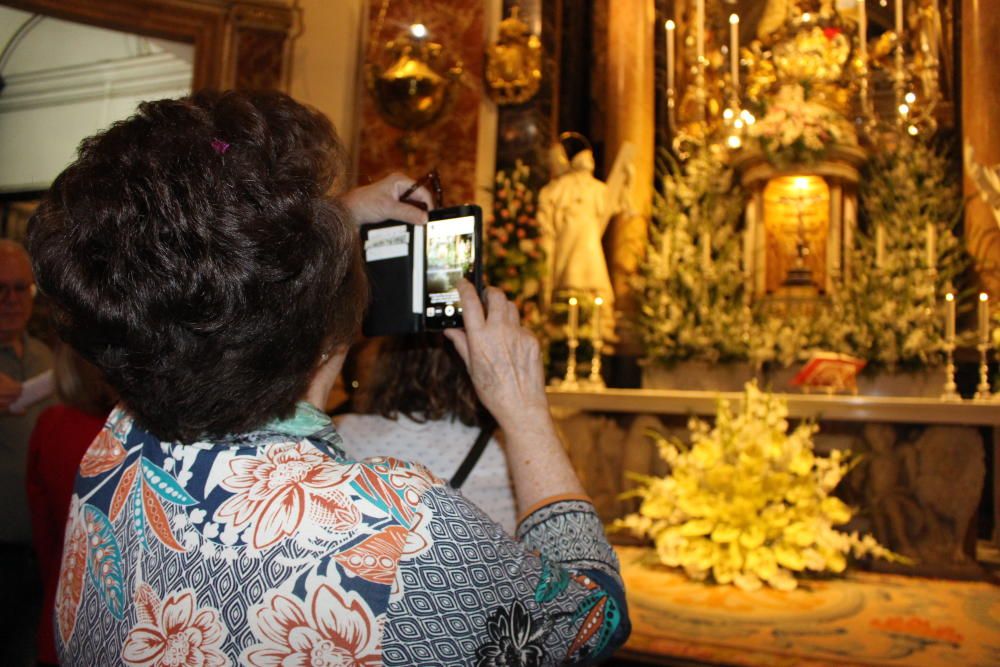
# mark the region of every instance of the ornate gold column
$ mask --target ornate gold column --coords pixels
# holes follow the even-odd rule
[[[995,0],[962,0],[961,24],[962,28],[962,114],[963,142],[972,145],[977,163],[984,165],[1000,164],[1000,124],[996,112],[1000,105],[1000,41],[1000,3]],[[1000,296],[1000,230],[988,206],[979,196],[974,184],[967,177],[965,181],[965,194],[969,197],[965,212],[965,226],[966,242],[984,286],[994,299]]]
[[[609,268],[616,299],[616,308],[627,314],[625,319],[637,308],[627,281],[635,272],[647,246],[647,232],[653,197],[655,135],[654,64],[654,29],[655,15],[654,0],[611,0],[608,11],[607,89],[607,159],[609,165],[626,141],[634,147],[634,173],[629,195],[633,210],[632,215],[622,215],[613,220],[605,241],[608,250]],[[617,350],[619,354],[638,354],[641,350],[636,340],[631,340],[620,332],[621,342]]]

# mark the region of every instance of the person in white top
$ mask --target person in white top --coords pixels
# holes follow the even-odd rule
[[[465,367],[452,345],[440,333],[387,338],[371,340],[363,353],[363,361],[356,364],[358,388],[351,403],[355,413],[342,415],[335,420],[337,430],[344,440],[345,450],[358,459],[380,456],[389,456],[418,461],[444,480],[453,479],[483,429],[494,431],[493,420],[479,402]],[[517,519],[513,489],[502,441],[493,435],[461,487],[461,492],[512,535],[515,531]]]

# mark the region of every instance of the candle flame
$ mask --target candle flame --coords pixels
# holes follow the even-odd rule
[[[572,305],[577,305],[578,303],[578,301],[576,297],[571,297],[569,300],[569,304]]]
[[[986,292],[981,292],[979,296],[980,301],[983,302],[987,302],[989,298]]]
[[[954,301],[955,297],[953,293],[949,292],[945,295],[946,300],[950,302]]]
[[[739,18],[737,14],[734,13],[730,15],[729,20],[730,24],[735,25],[739,24],[740,19]]]
[[[665,23],[665,28],[670,31],[671,31],[675,30],[676,26],[675,22],[672,20],[667,20]]]

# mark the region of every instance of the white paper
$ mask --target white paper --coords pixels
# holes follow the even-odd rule
[[[365,250],[365,258],[367,262],[371,262],[407,256],[409,250],[409,246],[406,242],[401,244],[381,245]]]
[[[53,394],[55,388],[53,371],[49,370],[42,373],[24,382],[22,386],[22,391],[17,400],[8,407],[9,413],[17,413],[22,412],[27,408]]]
[[[373,240],[389,237],[406,235],[408,239],[408,232],[406,224],[387,227],[377,228],[368,230],[367,235],[367,241],[370,242]]]
[[[425,244],[425,226],[416,226],[414,229],[414,255],[412,281],[412,313],[421,313],[423,309],[425,283],[424,266],[426,249]]]

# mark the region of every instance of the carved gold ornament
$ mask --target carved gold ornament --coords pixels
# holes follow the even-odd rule
[[[519,9],[516,5],[511,11],[511,15],[500,23],[498,41],[487,49],[485,75],[491,97],[501,106],[525,103],[534,97],[539,90],[542,74],[542,49],[538,36],[532,33],[529,26],[519,17]]]

